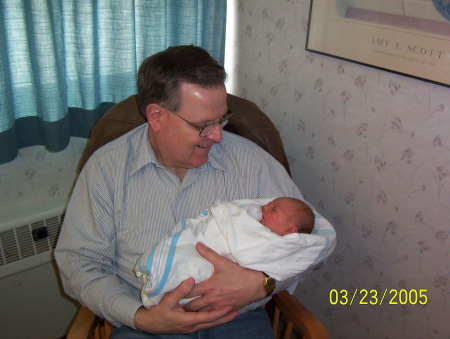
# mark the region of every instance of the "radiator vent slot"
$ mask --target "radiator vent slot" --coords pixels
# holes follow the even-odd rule
[[[56,246],[64,216],[64,213],[41,220],[22,225],[6,230],[0,232],[0,276],[2,276],[2,268],[5,268],[12,264],[16,264],[22,261],[30,262],[32,258],[44,254],[49,258],[52,251]],[[38,264],[42,263],[42,255],[36,263]]]

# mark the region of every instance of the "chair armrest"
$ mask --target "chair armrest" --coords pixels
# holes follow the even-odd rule
[[[292,325],[297,327],[302,331],[304,338],[309,339],[329,339],[329,336],[325,328],[320,321],[297,300],[297,298],[291,295],[286,290],[272,296],[275,306]],[[78,312],[68,332],[67,339],[107,338],[111,335],[112,326],[107,322],[102,324],[100,319],[86,307],[81,307]],[[291,331],[293,326],[290,326]]]
[[[288,320],[292,322],[294,326],[298,327],[302,332],[305,338],[310,339],[328,339],[329,337],[328,333],[323,325],[318,318],[317,318],[304,306],[300,302],[295,296],[291,295],[285,291],[284,291],[272,296],[275,305]]]
[[[86,307],[83,306],[79,309],[73,322],[68,332],[67,339],[84,339],[89,338],[92,334],[100,319]]]

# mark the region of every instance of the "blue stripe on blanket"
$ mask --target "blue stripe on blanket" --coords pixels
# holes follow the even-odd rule
[[[324,236],[326,244],[322,249],[315,263],[322,262],[326,258],[329,253],[331,247],[335,246],[335,241],[330,241],[335,238],[336,234],[335,230],[332,228],[328,228],[329,223],[324,217],[317,213],[315,213],[315,223],[314,228],[311,234],[314,234]],[[326,226],[327,228],[323,227]]]
[[[337,233],[333,230],[329,229],[313,229],[313,232],[312,230],[311,234],[322,235],[334,235]]]
[[[154,296],[159,294],[165,285],[167,281],[173,262],[175,254],[176,248],[177,243],[181,235],[181,232],[177,232],[172,238],[169,247],[166,264],[165,263],[164,272],[159,283],[156,287],[153,292],[149,293],[148,296],[150,298]],[[149,265],[147,268],[148,272],[151,272],[153,259],[155,255],[156,247],[150,255],[147,261]]]
[[[184,221],[181,221],[181,226],[183,230],[186,228],[187,224],[186,220],[182,220]]]
[[[330,223],[324,217],[317,213],[315,213],[315,222],[314,227],[311,233],[311,234],[322,235],[326,236],[327,235],[333,235],[333,237],[336,233],[334,229],[329,227]]]

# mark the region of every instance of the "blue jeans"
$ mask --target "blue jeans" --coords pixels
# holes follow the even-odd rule
[[[114,328],[110,339],[187,339],[198,339],[274,339],[269,319],[265,310],[261,308],[257,308],[257,309],[236,317],[233,321],[210,329],[201,331],[188,335],[153,335],[140,332],[127,327]]]

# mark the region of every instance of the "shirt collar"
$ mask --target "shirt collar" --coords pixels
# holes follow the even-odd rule
[[[147,123],[140,137],[133,159],[133,161],[130,172],[130,175],[132,175],[145,166],[149,164],[153,164],[156,166],[161,166],[158,162],[155,154],[148,137],[148,125]],[[215,143],[209,152],[208,161],[197,169],[202,169],[209,164],[213,168],[224,171],[226,170],[226,166],[223,164],[224,160],[220,154],[221,146],[222,145]]]
[[[222,147],[223,146],[219,143],[215,143],[217,144],[214,144],[209,153],[208,160],[206,164],[202,166],[204,166],[209,163],[211,167],[212,167],[219,170],[226,171],[226,167],[224,163],[224,157],[220,155]]]
[[[130,172],[130,175],[132,175],[146,165],[152,163],[155,165],[158,165],[157,161],[156,156],[150,144],[148,136],[148,129],[149,127],[147,122],[146,125],[141,135],[136,147]]]

